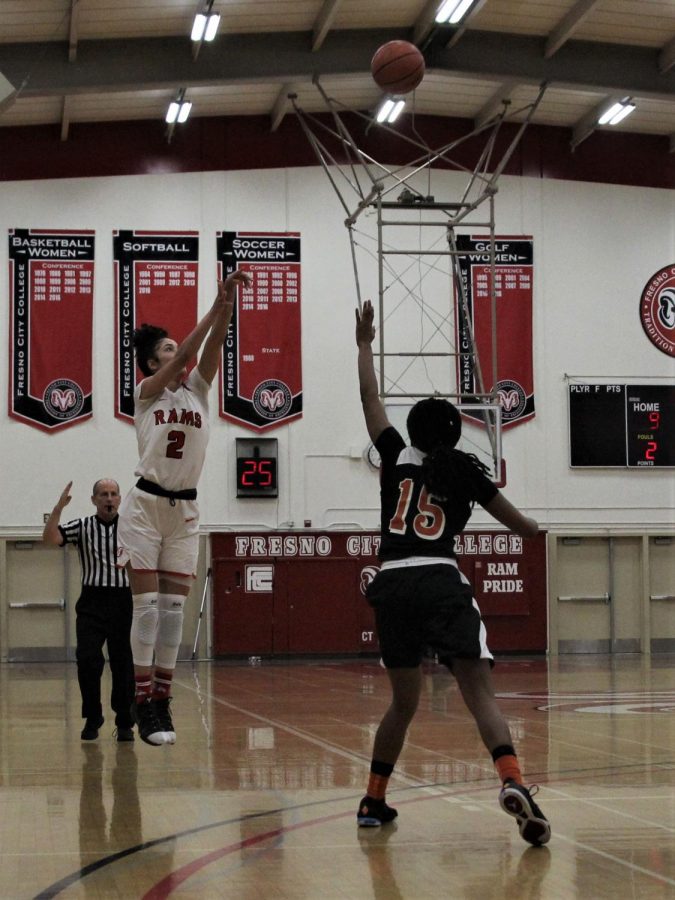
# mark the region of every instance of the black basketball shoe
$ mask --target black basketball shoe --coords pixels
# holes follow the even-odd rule
[[[392,808],[386,804],[385,800],[377,800],[367,795],[361,799],[357,813],[357,822],[360,827],[378,827],[391,821],[397,817],[398,813],[396,809]]]
[[[171,697],[167,697],[162,699],[152,701],[154,705],[156,714],[165,737],[165,743],[173,744],[176,740],[175,728],[173,724],[170,708]]]
[[[499,796],[499,801],[502,809],[510,815],[516,818],[521,836],[528,842],[534,846],[539,846],[548,842],[551,836],[551,831],[549,823],[536,803],[532,800],[532,794],[538,792],[538,787],[534,786],[529,789],[510,779],[504,785]]]
[[[132,703],[130,712],[134,723],[138,726],[139,735],[143,741],[154,746],[162,745],[166,742],[164,732],[156,711],[152,700],[149,698],[140,703]]]

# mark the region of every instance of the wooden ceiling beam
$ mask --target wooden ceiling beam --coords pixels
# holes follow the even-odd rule
[[[68,59],[71,63],[75,61],[77,56],[78,42],[78,24],[80,0],[71,0],[70,18],[69,27],[69,36]]]
[[[66,94],[63,98],[61,121],[61,127],[60,138],[62,142],[67,141],[69,136],[70,118],[71,110],[69,101],[70,99]]]
[[[546,59],[550,58],[572,35],[578,28],[584,20],[593,10],[599,4],[600,0],[577,0],[576,4],[572,7],[550,34],[547,39],[544,55]]]
[[[666,73],[675,63],[675,38],[664,46],[660,52],[658,60],[658,68],[660,73]]]
[[[312,52],[316,52],[322,45],[331,27],[342,1],[343,0],[324,0],[322,7],[318,14],[313,27],[312,36]]]
[[[293,86],[290,82],[282,86],[277,96],[272,110],[270,116],[270,130],[273,132],[278,129],[286,114],[291,111],[292,107],[287,95],[293,91]]]

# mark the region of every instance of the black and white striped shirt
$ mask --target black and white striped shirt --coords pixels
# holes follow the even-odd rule
[[[83,586],[96,587],[128,587],[129,583],[126,571],[116,567],[118,545],[117,540],[118,516],[111,523],[104,523],[96,514],[89,517],[72,520],[59,527],[64,543],[71,543],[77,546],[81,564]]]

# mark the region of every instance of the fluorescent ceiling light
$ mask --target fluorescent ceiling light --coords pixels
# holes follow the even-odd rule
[[[435,18],[436,23],[443,24],[455,24],[461,20],[476,0],[444,0],[438,8]]]
[[[631,103],[628,103],[623,106],[623,108],[617,112],[609,122],[610,125],[616,125],[634,111],[636,108],[635,104]]]
[[[165,118],[166,123],[171,124],[177,123],[181,124],[186,121],[190,113],[192,107],[192,103],[188,101],[184,101],[180,95],[178,99],[170,102]]]
[[[186,121],[190,113],[192,107],[192,103],[186,101],[181,104],[179,114],[178,112],[177,122],[181,124]]]
[[[207,20],[207,16],[201,13],[195,14],[191,35],[191,41],[201,41],[204,35],[206,28]]]
[[[387,122],[389,124],[393,124],[397,119],[405,107],[405,102],[403,99],[391,98],[385,98],[378,109],[375,120],[379,123]]]
[[[165,118],[165,121],[169,124],[173,124],[177,120],[179,113],[180,109],[180,105],[177,101],[172,101],[169,105]]]
[[[199,12],[195,17],[193,24],[191,35],[191,40],[197,42],[203,40],[207,42],[213,41],[220,23],[220,15],[215,13],[207,15]]]
[[[208,19],[208,21],[204,35],[204,41],[209,42],[213,41],[217,32],[221,18],[219,14],[211,14]]]
[[[616,102],[598,119],[598,125],[616,125],[635,110],[636,106],[628,97],[625,100]]]

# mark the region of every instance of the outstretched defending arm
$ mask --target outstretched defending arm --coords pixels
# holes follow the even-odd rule
[[[62,546],[64,542],[63,537],[59,529],[60,518],[63,510],[71,499],[70,491],[72,486],[72,481],[70,481],[63,490],[46,523],[43,530],[42,540],[48,544],[56,546]]]
[[[484,507],[492,516],[513,532],[524,538],[532,538],[537,535],[539,528],[537,521],[524,515],[499,492]]]
[[[367,300],[363,305],[362,313],[356,310],[356,341],[358,348],[358,370],[361,401],[368,433],[372,442],[375,443],[380,435],[390,424],[384,407],[380,399],[372,352],[372,345],[375,335],[375,329],[373,324],[374,312],[371,301]]]

